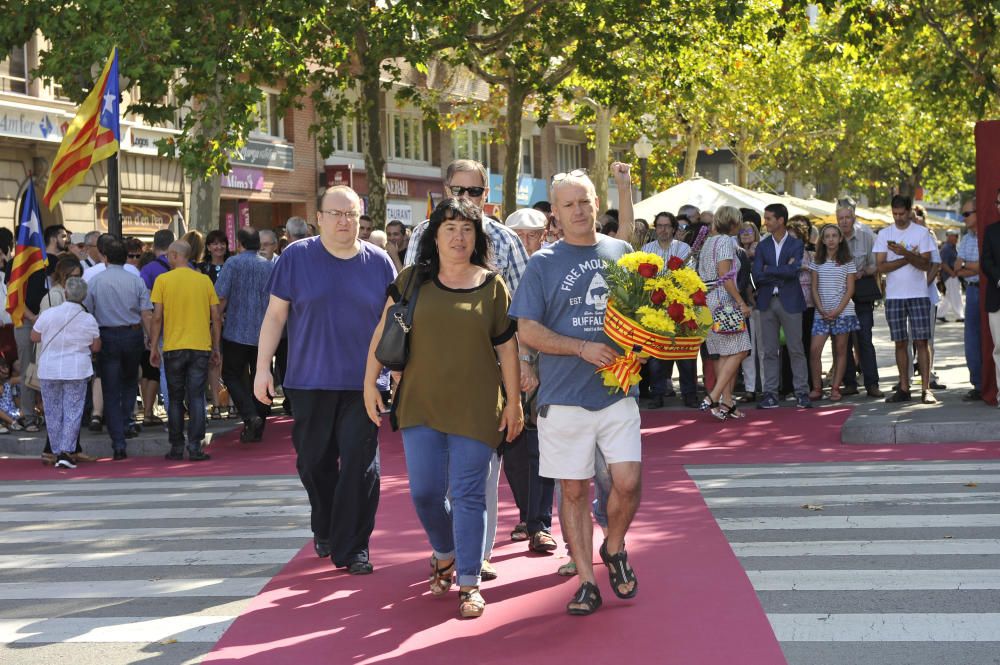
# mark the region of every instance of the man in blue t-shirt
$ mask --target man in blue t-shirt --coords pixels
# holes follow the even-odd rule
[[[386,291],[397,275],[390,258],[383,250],[358,239],[361,200],[349,187],[338,186],[326,190],[317,213],[319,235],[289,244],[274,267],[268,286],[270,297],[259,337],[254,395],[262,404],[269,404],[275,391],[270,366],[287,322],[289,357],[283,385],[295,404],[295,420],[292,435],[300,478],[309,496],[315,553],[321,557],[330,557],[334,565],[353,574],[368,574],[374,571],[369,559],[369,539],[373,530],[380,489],[377,428],[368,417],[363,400],[363,381],[369,345],[385,305]]]
[[[592,614],[602,603],[592,564],[592,523],[590,517],[590,479],[595,475],[595,455],[598,449],[607,458],[612,484],[608,507],[608,533],[599,553],[610,572],[612,587],[617,596],[630,599],[637,593],[637,581],[624,548],[625,535],[640,502],[641,451],[639,410],[633,394],[610,393],[595,369],[613,362],[619,353],[602,329],[609,289],[602,270],[605,261],[615,260],[632,250],[627,242],[596,234],[597,198],[593,183],[582,171],[554,177],[552,188],[553,211],[563,231],[563,240],[532,255],[511,306],[510,315],[517,318],[521,339],[539,352],[538,430],[540,454],[540,476],[559,479],[562,491],[561,523],[582,584],[566,609],[573,615]],[[617,165],[623,175],[628,175],[628,166]]]

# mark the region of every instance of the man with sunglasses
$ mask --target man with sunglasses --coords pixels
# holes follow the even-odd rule
[[[515,293],[528,262],[528,255],[517,234],[503,224],[485,216],[483,220],[484,228],[490,240],[493,264],[505,281],[511,293]],[[459,159],[449,164],[446,170],[444,185],[444,193],[446,197],[464,198],[481,208],[487,199],[489,191],[487,170],[482,164],[473,160]],[[497,456],[492,457],[486,497],[488,514],[485,555],[482,570],[483,579],[490,580],[496,578],[496,572],[489,563],[497,527],[497,492],[501,463]],[[532,391],[537,384],[537,377],[529,361],[532,357],[532,351],[522,346],[519,351],[522,382],[522,391]],[[413,228],[405,260],[405,265],[412,265],[416,260],[422,236],[429,223],[425,221]]]
[[[1000,389],[1000,188],[994,196],[995,208],[998,214],[998,221],[991,224],[985,229],[981,261],[985,291],[983,295],[993,344],[993,357],[997,388]]]
[[[964,335],[965,356],[970,375],[970,381],[973,387],[961,398],[965,401],[978,401],[982,399],[982,361],[980,319],[980,281],[979,250],[977,230],[976,203],[974,195],[963,204],[961,213],[966,226],[966,234],[961,238],[958,248],[958,258],[955,265],[957,274],[966,284],[966,293]]]

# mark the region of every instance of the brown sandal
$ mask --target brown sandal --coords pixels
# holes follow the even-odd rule
[[[462,618],[477,618],[483,615],[486,603],[477,586],[467,591],[460,591],[459,597],[460,599],[459,611]]]
[[[432,571],[429,581],[432,595],[439,597],[448,593],[453,583],[455,568],[455,559],[452,559],[448,565],[442,568],[438,566],[438,560],[432,556],[430,563]]]

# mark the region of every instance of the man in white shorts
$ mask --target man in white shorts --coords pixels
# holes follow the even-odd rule
[[[633,250],[628,243],[595,233],[598,203],[593,183],[582,170],[554,176],[551,190],[553,212],[564,233],[563,241],[536,252],[530,259],[509,312],[518,322],[520,339],[539,352],[538,426],[541,476],[559,479],[563,497],[560,521],[582,584],[566,608],[571,615],[592,614],[602,603],[593,568],[593,526],[590,516],[590,479],[595,475],[595,453],[598,448],[607,461],[612,483],[608,506],[608,534],[599,552],[609,570],[612,589],[619,598],[634,598],[639,586],[624,549],[625,535],[640,503],[641,452],[639,412],[634,392],[610,394],[596,369],[613,361],[620,353],[602,330],[609,289],[603,273],[604,260],[614,260]],[[612,165],[619,190],[631,187],[628,165]],[[631,222],[630,204],[619,215]]]

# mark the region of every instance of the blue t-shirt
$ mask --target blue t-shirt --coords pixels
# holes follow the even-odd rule
[[[633,249],[627,242],[600,235],[597,244],[590,246],[573,245],[563,241],[536,252],[531,258],[514,297],[509,313],[512,318],[536,321],[556,333],[583,340],[607,344],[617,350],[621,349],[602,331],[609,289],[603,273],[604,260],[616,260]],[[619,391],[611,394],[593,365],[576,356],[552,355],[541,353],[539,359],[540,386],[537,401],[539,407],[550,404],[578,406],[591,410],[601,410],[626,396]]]
[[[358,254],[350,259],[339,259],[328,252],[317,235],[289,244],[275,264],[268,285],[269,293],[290,303],[287,322],[288,340],[288,363],[283,385],[295,389],[328,390],[362,390],[369,345],[386,303],[387,288],[395,280],[396,272],[388,253],[369,243],[361,242]]]

